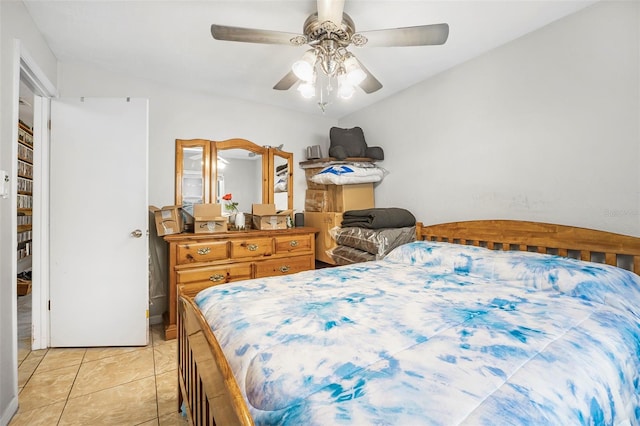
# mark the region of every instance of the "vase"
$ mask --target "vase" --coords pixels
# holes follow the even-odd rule
[[[235,224],[236,229],[244,229],[245,227],[245,217],[243,212],[239,212],[235,214],[234,224]]]

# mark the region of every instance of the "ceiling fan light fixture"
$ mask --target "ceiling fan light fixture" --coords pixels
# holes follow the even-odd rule
[[[366,77],[366,73],[362,69],[359,64],[357,60],[353,55],[349,55],[344,61],[344,65],[346,77],[349,82],[352,86],[356,86],[360,84]]]
[[[301,80],[308,82],[312,82],[317,57],[316,53],[314,49],[309,49],[311,50],[306,51],[300,60],[296,61],[292,66],[292,70],[295,75]]]
[[[373,30],[357,33],[353,19],[344,10],[345,0],[316,0],[316,12],[310,14],[304,22],[302,34],[277,31],[212,24],[211,33],[214,39],[238,42],[297,46],[308,45],[309,47],[302,57],[291,66],[291,70],[274,85],[272,89],[282,91],[291,89],[297,84],[297,89],[305,98],[318,97],[318,105],[324,112],[329,104],[337,98],[349,99],[358,87],[367,95],[382,89],[383,85],[348,49],[351,45],[361,47],[392,47],[440,45],[446,43],[449,33],[449,25],[445,23]],[[339,77],[342,83],[331,85]]]
[[[311,82],[301,82],[297,89],[300,93],[303,98],[308,99],[309,99],[315,96],[316,89],[315,88],[314,84]]]
[[[342,99],[350,99],[353,95],[355,93],[355,89],[353,85],[351,85],[347,79],[345,74],[338,74],[338,96]]]

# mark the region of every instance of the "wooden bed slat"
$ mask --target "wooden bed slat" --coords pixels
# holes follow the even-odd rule
[[[585,250],[581,250],[580,253],[580,259],[584,261],[591,261],[591,254],[590,252]]]
[[[180,402],[185,403],[191,424],[200,425],[210,425],[249,426],[254,424],[228,363],[219,345],[199,311],[193,299],[180,294],[179,301],[178,329],[179,327],[178,351],[182,357],[187,357],[189,362],[179,361],[179,383],[180,389],[183,394]]]

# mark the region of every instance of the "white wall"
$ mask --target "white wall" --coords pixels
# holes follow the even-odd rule
[[[19,63],[15,53],[15,41],[19,40],[21,47],[27,51],[46,75],[50,81],[56,81],[57,61],[29,16],[21,2],[3,2],[0,6],[0,111],[0,169],[10,171],[13,180],[16,175],[16,151],[17,125],[18,97]],[[15,216],[16,202],[16,194],[13,190],[8,199],[0,199],[0,424],[6,424],[17,408],[17,397],[16,296],[15,276],[16,248],[15,238],[16,224]]]
[[[183,91],[152,82],[112,73],[77,63],[60,63],[58,86],[61,97],[143,97],[149,99],[149,204],[159,206],[174,205],[175,139],[198,139],[223,140],[231,138],[245,138],[258,144],[276,146],[284,144],[283,150],[294,153],[294,209],[303,210],[306,185],[304,171],[298,167],[297,163],[305,160],[305,147],[314,144],[327,144],[330,127],[336,124],[335,120],[244,101]],[[154,322],[166,308],[166,298],[151,298],[150,313]],[[245,211],[251,206],[239,206]]]
[[[111,73],[80,64],[62,63],[59,70],[59,89],[61,97],[110,97],[125,96],[149,98],[150,136],[149,169],[149,203],[159,206],[174,204],[174,165],[175,139],[187,139],[198,138],[216,140],[223,140],[231,138],[244,138],[261,145],[284,145],[283,150],[294,153],[294,207],[301,211],[304,206],[304,193],[306,186],[303,170],[298,167],[297,163],[305,160],[305,147],[314,144],[327,144],[330,126],[336,125],[336,120],[239,100],[179,90],[152,82]]]
[[[368,144],[383,146],[386,159],[380,165],[391,172],[376,188],[376,206],[404,206],[427,224],[461,220],[493,218],[532,220],[574,225],[640,236],[640,46],[640,3],[611,1],[597,4],[425,81],[399,94],[340,120],[340,127],[363,127]]]

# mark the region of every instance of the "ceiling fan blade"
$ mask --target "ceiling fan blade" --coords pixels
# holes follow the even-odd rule
[[[287,90],[293,86],[299,79],[298,78],[293,72],[294,71],[289,71],[273,88],[273,89],[278,90]]]
[[[360,67],[365,73],[366,77],[359,85],[360,88],[368,94],[369,94],[381,89],[383,86],[358,59],[358,63]]]
[[[447,23],[400,28],[377,30],[358,33],[369,40],[363,46],[372,47],[414,46],[433,45],[440,45],[445,43],[448,37],[449,31],[449,27]]]
[[[318,20],[321,23],[327,21],[333,22],[336,26],[340,27],[342,20],[344,8],[344,0],[317,0]]]
[[[299,34],[276,31],[256,29],[236,27],[212,24],[211,31],[213,38],[219,40],[266,44],[279,44],[296,45],[291,41],[300,37],[307,38]]]

